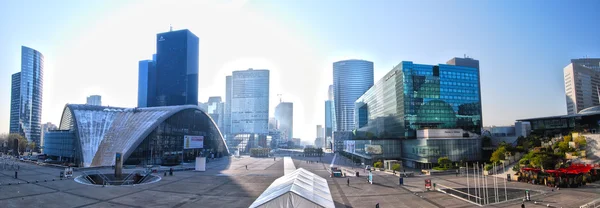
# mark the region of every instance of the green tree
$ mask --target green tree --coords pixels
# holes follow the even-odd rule
[[[585,136],[581,136],[577,137],[574,141],[580,149],[585,149],[587,145],[587,142]]]
[[[29,142],[28,146],[30,150],[34,150],[36,147],[36,143],[32,141],[33,142]]]
[[[26,139],[26,138],[21,135],[16,133],[13,133],[8,135],[8,139],[7,143],[10,150],[17,151],[15,154],[18,152],[19,153],[24,153],[26,149],[28,143]],[[16,142],[17,146],[15,146],[15,141],[18,141]]]
[[[380,161],[376,162],[375,162],[373,166],[376,168],[381,168],[383,165],[384,164]]]
[[[393,164],[392,166],[392,170],[396,171],[400,171],[400,164]]]
[[[500,161],[505,159],[505,155],[507,151],[506,150],[505,146],[501,146],[493,152],[490,158],[490,161],[494,163],[496,163]]]
[[[438,159],[438,163],[441,167],[445,168],[449,168],[450,164],[451,164],[451,160],[447,157],[441,157]]]

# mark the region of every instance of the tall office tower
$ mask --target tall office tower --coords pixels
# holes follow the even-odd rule
[[[333,86],[334,85],[329,85],[328,96],[328,100],[325,101],[325,138],[332,138],[333,134],[333,132],[336,128],[335,127],[335,107],[333,97],[334,99]]]
[[[270,75],[269,70],[261,70],[247,69],[249,70],[237,71],[233,71],[232,75],[231,108],[231,134],[268,134],[269,99],[269,79]]]
[[[91,95],[86,98],[86,104],[89,105],[94,105],[101,106],[102,104],[101,100],[101,96],[99,95]]]
[[[479,76],[480,71],[479,64],[479,60],[474,59],[469,57],[465,54],[463,58],[461,58],[457,57],[453,58],[446,62],[446,64],[450,65],[468,67],[477,69],[478,76],[477,77],[477,89],[480,90],[481,88],[481,76]],[[483,118],[482,109],[480,106],[479,110],[479,114],[481,122],[483,121]],[[478,96],[479,101],[481,101],[481,93],[479,93]],[[478,131],[474,133],[481,133],[481,131]],[[484,125],[481,123],[482,127]],[[479,105],[481,106],[480,102]]]
[[[152,55],[152,60],[145,60],[139,61],[138,70],[138,107],[146,107],[155,106],[154,103],[156,100],[156,82],[157,78],[156,63],[156,54]]]
[[[224,119],[224,123],[223,132],[222,132],[225,136],[231,133],[231,104],[232,94],[231,96],[232,88],[232,76],[226,76],[226,87],[225,100]]]
[[[276,106],[275,111],[275,117],[278,123],[278,127],[284,136],[282,138],[290,142],[293,137],[293,103],[289,102],[281,102]]]
[[[29,142],[34,142],[38,147],[40,146],[41,132],[42,99],[43,87],[44,63],[44,57],[40,52],[22,45],[21,52],[21,71],[12,75],[11,105],[10,116],[10,133],[18,133],[24,136]]]
[[[599,87],[600,79],[600,58],[583,58],[581,59],[572,59],[570,64],[564,68],[564,73],[565,89],[567,109],[568,114],[575,114],[586,108],[594,106],[600,105],[599,99],[600,95]]]
[[[336,131],[350,131],[354,130],[354,102],[374,84],[374,67],[373,62],[362,60],[344,60],[333,63],[333,90],[334,96]]]
[[[278,130],[278,122],[276,118],[272,117],[270,119],[269,117],[268,125],[268,129],[271,130]]]
[[[198,105],[198,77],[199,38],[185,28],[185,30],[173,31],[157,34],[156,74],[156,91],[155,102],[149,104],[148,107],[157,106],[190,105]]]
[[[44,142],[44,135],[49,131],[53,130],[57,130],[58,128],[58,127],[50,122],[48,122],[46,123],[41,125],[41,129],[40,144],[37,145],[43,146]]]
[[[223,129],[224,117],[224,104],[220,96],[212,96],[214,97],[209,97],[207,104],[207,113],[208,113],[219,128],[222,133]]]

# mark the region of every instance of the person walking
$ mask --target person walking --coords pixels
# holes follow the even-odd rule
[[[347,178],[347,186],[349,186],[350,180],[349,182],[349,178]]]
[[[245,167],[247,171],[248,169],[247,165],[246,164]]]
[[[378,202],[375,207],[376,208],[380,208],[380,206]]]

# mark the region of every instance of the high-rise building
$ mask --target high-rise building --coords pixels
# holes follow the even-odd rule
[[[570,64],[564,68],[564,76],[567,111],[568,114],[575,114],[584,109],[594,106],[600,105],[599,96],[600,98],[600,58],[584,58],[580,59],[572,59]]]
[[[57,130],[58,128],[58,127],[50,122],[48,122],[46,123],[41,125],[42,127],[41,126],[42,131],[40,139],[40,144],[38,145],[42,146],[44,143],[44,135],[49,131],[53,130]]]
[[[157,34],[156,75],[156,91],[155,102],[149,103],[149,107],[154,106],[192,105],[197,105],[198,101],[198,75],[199,41],[198,37],[188,30],[171,31]]]
[[[89,105],[94,105],[101,106],[102,104],[101,100],[101,96],[99,95],[91,95],[86,98],[86,104]]]
[[[333,84],[329,86],[328,95],[328,100],[325,101],[325,137],[331,137],[333,136],[333,132],[336,128],[335,127],[335,107],[333,98],[334,98],[333,88]]]
[[[154,106],[154,102],[156,101],[156,83],[157,79],[156,62],[156,54],[152,55],[152,60],[145,60],[139,61],[138,70],[138,107],[143,107]]]
[[[284,136],[283,137],[284,140],[290,141],[293,137],[293,103],[289,102],[281,102],[276,106],[275,111],[275,119],[277,120],[278,124],[278,128]]]
[[[225,100],[224,119],[224,123],[223,132],[222,132],[225,136],[227,139],[227,135],[231,133],[231,105],[232,93],[231,95],[232,89],[232,76],[226,76],[226,87]]]
[[[319,138],[325,138],[324,131],[324,129],[322,125],[317,125],[316,130],[317,131],[316,134],[317,132],[316,137]]]
[[[269,80],[270,74],[268,70],[261,70],[247,69],[249,70],[233,71],[232,75],[231,108],[231,134],[268,134],[269,98]]]
[[[350,131],[354,130],[354,102],[374,84],[374,67],[373,62],[362,60],[344,60],[333,63],[333,92],[334,96],[336,131]]]
[[[21,47],[21,71],[12,75],[11,105],[10,116],[10,133],[18,133],[23,135],[29,142],[35,142],[38,147],[40,146],[41,132],[42,99],[43,89],[44,61],[44,56],[36,50],[23,46]]]
[[[355,101],[355,124],[357,128],[353,135],[353,141],[345,141],[346,152],[356,153],[357,156],[366,155],[365,160],[376,160],[401,157],[407,167],[425,168],[432,163],[437,163],[438,157],[448,157],[453,161],[476,161],[481,159],[481,141],[477,135],[481,133],[482,125],[479,72],[477,60],[471,59],[466,63],[477,63],[469,65],[456,61],[454,65],[448,64],[430,65],[418,64],[408,61],[403,61],[391,70],[363,95]],[[454,58],[458,60],[463,58]]]
[[[221,97],[219,96],[212,96],[214,97],[209,97],[207,104],[207,111],[206,111],[217,125],[219,127],[220,131],[223,131],[224,115],[224,107],[225,103],[223,103]]]

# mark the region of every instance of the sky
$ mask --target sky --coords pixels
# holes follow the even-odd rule
[[[304,0],[300,1],[260,0],[153,1],[149,0],[92,0],[88,1],[62,0],[51,1],[37,0],[20,1],[10,0],[1,2],[0,14],[0,133],[8,132],[9,125],[11,74],[20,71],[20,45],[31,47],[41,52],[45,57],[42,121],[58,124],[66,103],[85,103],[85,97],[96,93],[102,96],[103,105],[135,108],[137,101],[138,60],[151,59],[156,50],[156,34],[168,31],[171,24],[174,30],[188,29],[200,38],[199,77],[199,101],[206,102],[209,96],[225,96],[225,76],[236,70],[244,70],[250,68],[271,70],[270,113],[272,118],[279,99],[277,95],[282,94],[283,101],[294,102],[294,137],[312,142],[316,136],[316,125],[324,125],[324,102],[327,98],[328,87],[332,82],[332,63],[344,59],[361,59],[373,61],[375,66],[375,82],[401,61],[411,61],[422,64],[435,64],[444,63],[453,57],[468,56],[480,60],[483,115],[484,125],[512,125],[516,119],[566,114],[566,104],[564,92],[563,69],[573,58],[600,57],[600,2],[589,0],[576,1],[540,0],[518,1],[427,0],[423,1],[393,0],[360,1],[356,0]]]

